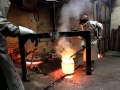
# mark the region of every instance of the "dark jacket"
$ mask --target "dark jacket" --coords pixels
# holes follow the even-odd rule
[[[7,82],[9,90],[24,90],[24,87],[22,83],[21,79],[16,71],[15,67],[10,56],[9,56],[7,52],[7,48],[6,44],[7,45],[6,41],[6,37],[8,36],[15,37],[20,35],[20,32],[19,27],[18,27],[14,25],[10,22],[3,16],[1,12],[0,13],[0,67],[2,70]],[[2,78],[1,76],[0,78]]]

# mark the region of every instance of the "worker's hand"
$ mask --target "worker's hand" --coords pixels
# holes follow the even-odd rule
[[[20,34],[21,35],[31,34],[35,34],[36,33],[32,30],[22,26],[19,26]]]
[[[102,36],[99,36],[99,40],[103,39],[102,38]]]

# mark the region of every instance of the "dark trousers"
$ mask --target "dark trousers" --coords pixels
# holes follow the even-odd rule
[[[2,70],[0,66],[0,90],[8,90],[8,88],[6,80]]]

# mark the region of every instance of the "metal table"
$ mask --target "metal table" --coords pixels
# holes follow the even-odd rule
[[[25,81],[28,81],[27,74],[26,62],[25,57],[25,48],[24,46],[26,42],[28,39],[35,40],[36,40],[36,46],[38,42],[38,39],[47,38],[53,38],[66,37],[70,37],[79,36],[83,37],[86,41],[86,73],[87,75],[91,75],[92,74],[91,69],[91,51],[90,36],[90,31],[80,31],[76,30],[78,31],[73,30],[75,31],[65,32],[50,32],[46,33],[34,34],[30,34],[22,36],[19,36],[19,46],[21,58],[22,75],[22,79]]]

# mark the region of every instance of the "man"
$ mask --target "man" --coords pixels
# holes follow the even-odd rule
[[[15,69],[15,67],[12,61],[10,56],[9,56],[7,52],[6,39],[7,36],[15,37],[21,35],[29,34],[34,33],[33,31],[27,28],[20,26],[19,27],[14,25],[6,19],[6,16],[10,5],[10,1],[8,0],[0,0],[0,76],[1,74],[0,80],[0,90],[24,90],[24,87],[22,83],[21,79]],[[5,83],[3,83],[1,82],[2,80],[6,80],[7,87],[4,87]]]
[[[97,21],[89,20],[88,16],[86,15],[82,15],[80,18],[79,24],[80,28],[80,30],[86,31],[84,30],[89,30],[91,34],[91,57],[92,63],[91,67],[92,65],[91,69],[94,70],[94,60],[98,59],[98,39],[99,39],[102,37],[98,35],[102,33],[101,32],[103,29],[103,25]],[[86,48],[83,52],[83,61],[86,61],[86,55],[85,57]],[[81,44],[83,45],[81,46],[85,46],[85,44],[84,39]]]

